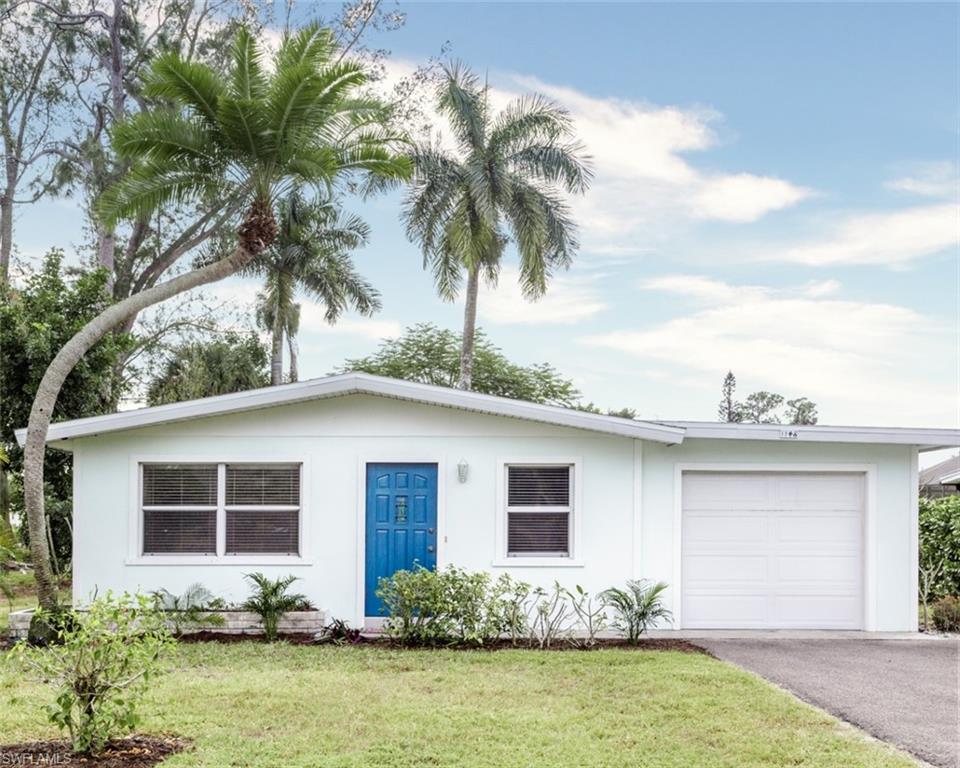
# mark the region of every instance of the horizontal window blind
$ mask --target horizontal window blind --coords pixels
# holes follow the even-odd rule
[[[299,555],[301,496],[300,464],[142,464],[142,554],[147,555]]]
[[[143,506],[217,506],[217,465],[176,465],[144,464],[143,469]]]
[[[216,554],[217,546],[216,527],[217,509],[203,510],[175,510],[149,509],[144,511],[143,526],[143,548],[144,554],[158,555],[163,554]]]
[[[507,501],[508,507],[570,507],[570,475],[571,469],[570,465],[547,466],[528,466],[518,465],[508,467],[508,496]]]
[[[299,510],[228,510],[226,514],[226,554],[299,554]]]
[[[567,556],[569,552],[569,512],[508,512],[508,555],[544,555]]]
[[[233,506],[295,506],[300,504],[300,465],[274,465],[270,466],[256,465],[226,465],[226,506]]]

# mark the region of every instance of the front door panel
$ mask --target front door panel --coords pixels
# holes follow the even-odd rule
[[[411,570],[418,565],[431,570],[436,568],[437,527],[437,466],[433,464],[407,464],[380,463],[366,465],[366,561],[365,616],[381,616],[381,603],[375,592],[380,579],[391,576],[398,570]]]

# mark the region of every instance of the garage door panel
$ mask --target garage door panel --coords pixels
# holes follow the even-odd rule
[[[846,586],[854,591],[859,588],[861,565],[859,555],[832,556],[828,555],[810,555],[798,556],[780,555],[775,561],[773,576],[778,584],[819,584],[825,582],[832,583],[838,590]]]
[[[692,510],[699,509],[709,510],[714,509],[760,509],[769,504],[769,478],[762,475],[746,478],[740,481],[725,474],[685,473],[682,486],[685,508]]]
[[[696,555],[683,558],[683,569],[685,583],[693,590],[704,588],[716,588],[719,584],[752,583],[765,583],[769,577],[769,560],[766,556],[718,555]],[[718,580],[718,574],[722,574],[722,579]]]
[[[771,515],[777,542],[781,544],[800,543],[836,548],[847,547],[859,548],[862,524],[860,516],[847,513],[823,514],[796,514]]]
[[[684,626],[691,628],[709,628],[722,624],[727,627],[742,628],[749,626],[763,626],[767,619],[767,599],[764,595],[749,594],[724,596],[704,594],[706,595],[689,595],[684,598],[682,610],[685,616],[695,617],[688,621],[684,619]]]
[[[774,598],[772,618],[775,626],[793,628],[856,629],[861,627],[861,603],[859,595],[848,595],[812,594],[810,595],[784,595]]]
[[[841,509],[859,511],[862,507],[862,475],[840,473],[831,475],[798,473],[774,476],[773,503],[777,508],[791,508],[799,504],[805,509]]]
[[[744,473],[697,473],[684,473],[682,506],[681,609],[683,626],[691,628],[858,628],[862,626],[862,596],[863,476],[854,474]]]
[[[769,539],[769,519],[762,514],[700,513],[692,512],[686,518],[689,528],[687,541],[693,547],[700,545],[713,546],[718,543],[745,544],[761,544]]]

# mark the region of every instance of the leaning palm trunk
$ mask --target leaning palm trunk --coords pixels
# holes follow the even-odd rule
[[[457,385],[457,389],[470,390],[472,385],[472,374],[474,362],[474,355],[479,277],[479,266],[474,266],[469,269],[466,291],[459,380]]]
[[[288,351],[290,356],[289,373],[289,382],[298,382],[298,355],[296,342],[293,336],[288,331],[287,336]]]
[[[246,247],[241,246],[224,259],[172,279],[129,297],[109,307],[88,323],[66,343],[48,367],[38,387],[29,418],[24,454],[24,498],[30,534],[30,547],[40,606],[47,610],[55,610],[58,605],[57,590],[51,570],[44,504],[44,453],[51,417],[64,381],[87,351],[112,330],[132,315],[172,297],[197,287],[223,279],[246,265],[256,254]]]

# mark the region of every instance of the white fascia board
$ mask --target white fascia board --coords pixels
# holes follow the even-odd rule
[[[684,428],[589,413],[561,407],[537,404],[453,389],[363,374],[349,373],[290,384],[235,393],[190,401],[56,423],[50,426],[47,441],[51,443],[110,432],[153,426],[350,394],[368,394],[544,423],[676,445],[683,440]],[[18,442],[23,446],[26,436],[26,428],[15,431]]]
[[[662,421],[658,423],[684,428],[686,438],[694,438],[799,442],[828,442],[914,445],[922,451],[936,450],[960,445],[960,429],[837,426],[819,425],[793,425],[726,423],[675,421]]]
[[[960,484],[960,471],[956,471],[940,477],[938,483],[942,485],[947,485]]]

